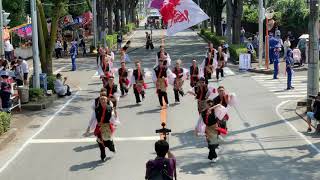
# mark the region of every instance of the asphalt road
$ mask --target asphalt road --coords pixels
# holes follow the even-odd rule
[[[250,73],[240,73],[236,69],[230,68],[226,78],[218,83],[214,81],[209,82],[216,86],[224,85],[228,92],[236,92],[240,104],[229,112],[231,117],[229,124],[230,133],[221,144],[222,148],[219,153],[221,159],[215,165],[206,160],[208,151],[204,137],[196,137],[193,131],[197,118],[196,102],[192,96],[184,96],[180,105],[172,104],[167,111],[168,126],[173,132],[169,138],[170,146],[178,161],[178,178],[183,180],[240,179],[280,179],[317,179],[320,174],[317,168],[320,150],[320,145],[316,138],[300,133],[306,129],[305,124],[287,109],[295,108],[288,100],[295,100],[296,97],[280,97],[272,91],[274,86],[283,91],[284,81],[269,87],[263,86],[271,81]],[[86,138],[82,135],[86,128],[91,114],[90,105],[98,94],[101,84],[99,78],[95,76],[95,59],[88,58],[79,62],[79,70],[75,72],[65,72],[80,90],[67,100],[66,104],[59,106],[49,114],[44,115],[45,124],[35,130],[33,136],[22,146],[10,156],[8,163],[1,162],[0,180],[74,180],[101,179],[122,180],[144,180],[145,162],[155,156],[153,148],[155,141],[158,137],[154,130],[160,128],[160,110],[151,77],[147,79],[149,84],[146,99],[141,106],[136,106],[132,90],[127,97],[120,99],[119,110],[121,125],[117,130],[115,145],[118,152],[114,155],[107,153],[111,158],[104,162],[100,162],[99,152],[93,136]],[[202,60],[205,53],[206,43],[192,31],[186,31],[165,40],[166,48],[173,60],[182,58],[184,67],[189,67],[192,59]],[[148,51],[143,48],[139,48],[129,54],[132,60],[139,59],[143,62],[142,66],[150,70],[154,65],[156,53],[160,44],[155,43],[156,50]],[[138,30],[132,40],[132,49],[144,46],[144,30]],[[169,89],[169,98],[170,104],[174,102],[173,91]],[[153,31],[155,41],[160,38],[161,31]],[[189,89],[189,83],[185,83],[185,90]],[[133,68],[133,63],[128,65]],[[283,92],[291,94],[295,92]]]

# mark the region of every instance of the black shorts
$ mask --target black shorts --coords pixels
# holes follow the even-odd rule
[[[24,80],[26,81],[28,78],[28,73],[24,73]]]

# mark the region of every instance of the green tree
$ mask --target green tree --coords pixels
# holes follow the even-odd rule
[[[3,8],[5,11],[10,13],[9,19],[11,19],[10,23],[9,24],[10,27],[14,27],[22,24],[25,23],[26,19],[25,9],[24,4],[25,6],[25,1],[23,0],[4,0],[2,1],[3,5]]]
[[[90,11],[90,9],[86,0],[69,0],[68,13],[74,17],[79,16],[88,11]]]

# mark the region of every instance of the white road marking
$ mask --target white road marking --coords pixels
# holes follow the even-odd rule
[[[287,103],[291,101],[292,100],[286,100],[288,101],[284,101],[277,105],[276,110],[277,115],[280,117],[283,122],[284,122],[297,134],[313,148],[318,154],[320,153],[320,149],[314,145],[311,141],[307,139],[305,135],[304,135],[300,132],[288,121],[283,117],[279,111],[280,108]]]
[[[227,75],[232,76],[236,74],[228,67],[225,67],[224,69],[224,73]]]
[[[60,143],[85,143],[96,142],[96,138],[81,138],[77,139],[32,139],[30,142],[30,143],[35,144],[43,144]],[[126,141],[155,141],[160,139],[160,137],[158,136],[146,136],[144,137],[116,137],[112,139],[115,141],[119,141],[117,142]]]
[[[287,78],[285,77],[281,77],[280,76],[278,80],[273,80],[272,77],[274,76],[270,75],[266,75],[262,76],[252,76],[252,78],[262,86],[264,87],[270,92],[274,93],[277,97],[281,99],[290,98],[302,98],[306,96],[307,92],[307,85],[306,80],[307,82],[307,76],[295,76],[293,77],[292,86],[296,88],[295,89],[287,91],[286,89],[287,83]]]

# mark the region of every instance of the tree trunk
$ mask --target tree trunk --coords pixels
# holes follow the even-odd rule
[[[126,4],[125,0],[121,0],[121,28],[124,28],[126,24],[125,21],[126,23],[125,18],[125,13],[126,9],[124,8],[126,8]]]
[[[232,0],[227,0],[227,30],[226,35],[227,33],[228,43],[231,44],[232,44],[232,31],[231,33],[233,18],[232,4]]]
[[[42,72],[47,73],[48,71],[46,65],[47,64],[46,59],[46,52],[45,41],[43,32],[43,28],[42,27],[40,13],[38,9],[37,13],[38,25],[38,29],[39,43],[38,41],[39,49],[39,54],[41,66]]]
[[[136,10],[133,6],[131,9],[131,15],[133,24],[134,23],[136,23]]]
[[[240,42],[240,36],[241,26],[241,22],[243,10],[243,0],[239,0],[234,2],[233,11],[234,14],[233,19],[233,43],[239,44]]]
[[[214,24],[215,24],[216,35],[221,36],[222,36],[222,27],[221,29],[222,24],[222,22],[221,24],[222,19],[218,17],[216,17],[215,20]]]
[[[213,15],[211,15],[210,20],[210,22],[211,32],[214,33],[214,19]]]
[[[114,8],[115,20],[115,31],[118,32],[120,31],[120,13],[118,8]]]
[[[112,15],[113,11],[112,13],[113,9],[113,3],[109,4],[108,4],[107,8],[108,12],[108,34],[111,35],[113,34],[113,17]]]

